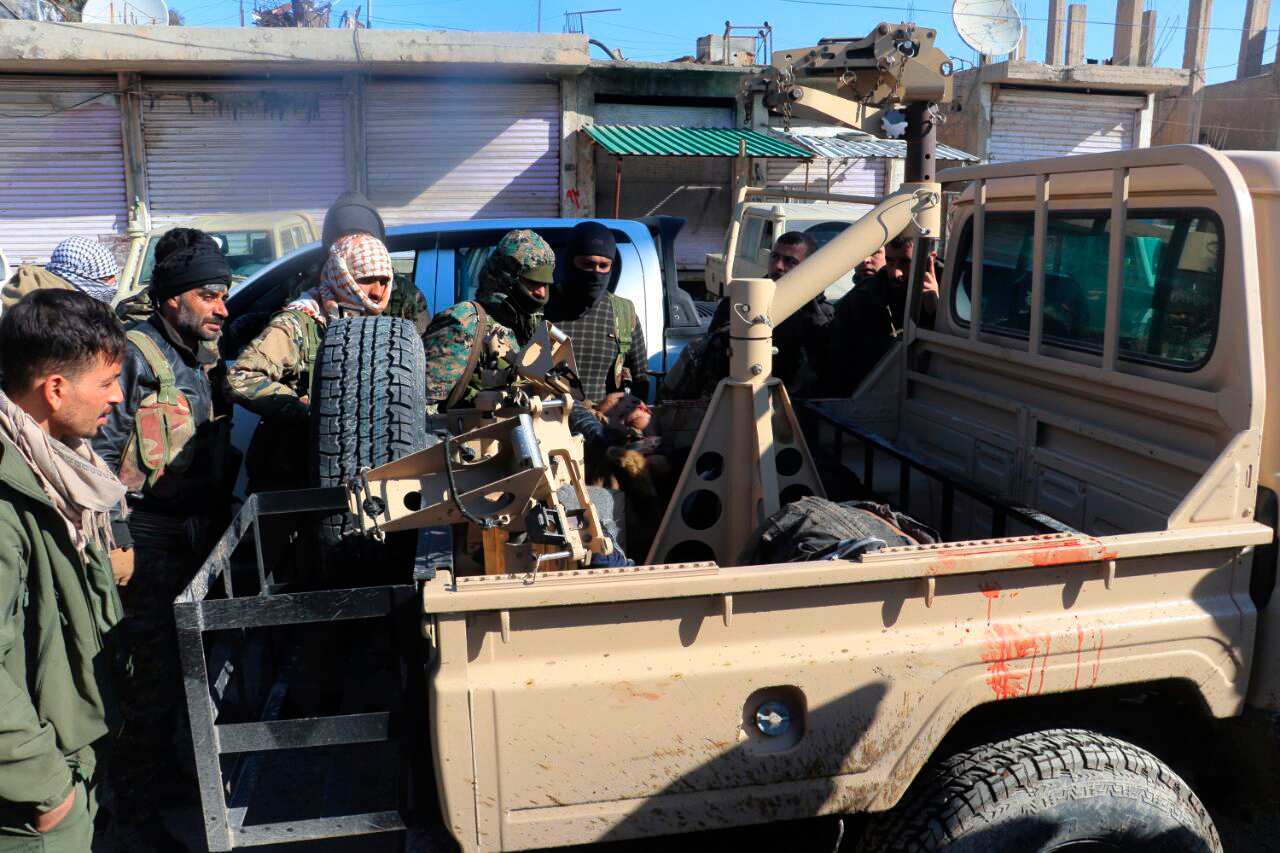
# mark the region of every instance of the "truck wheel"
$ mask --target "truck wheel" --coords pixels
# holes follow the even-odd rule
[[[1126,742],[1084,730],[1061,729],[1036,732],[966,750],[927,767],[894,810],[870,817],[861,849],[869,853],[989,853],[993,851],[1133,851],[1137,853],[1221,853],[1221,843],[1207,811],[1183,780],[1152,754]]]
[[[340,486],[364,467],[376,467],[425,448],[426,444],[425,357],[421,341],[410,321],[389,317],[364,317],[339,320],[330,324],[317,355],[313,385],[312,411],[314,482],[320,487]],[[345,566],[361,566],[392,582],[409,583],[406,567],[411,563],[417,536],[414,530],[390,535],[382,544],[361,535],[355,518],[346,512],[322,517],[319,527],[323,568],[328,576]]]

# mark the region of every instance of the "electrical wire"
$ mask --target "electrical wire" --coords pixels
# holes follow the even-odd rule
[[[902,5],[837,2],[833,0],[782,0],[782,2],[799,5],[885,10],[902,12]],[[1250,29],[1243,27],[1206,26],[1201,29],[1242,32]],[[914,12],[951,16],[951,10],[926,9],[917,7]],[[1084,20],[1085,24],[1108,26],[1121,26],[1114,21]],[[998,15],[988,15],[965,12],[966,17],[1004,19],[1008,16]],[[1022,21],[1048,22],[1053,19],[1045,17],[1027,17]],[[1192,27],[1182,26],[1174,29],[1186,30]]]
[[[19,119],[24,119],[33,118],[38,119],[47,118],[61,113],[70,111],[86,105],[101,98],[116,95],[116,92],[103,92],[87,98],[74,104],[63,107],[54,108],[48,112],[39,114],[27,114],[23,115],[17,114],[0,113],[0,118]]]

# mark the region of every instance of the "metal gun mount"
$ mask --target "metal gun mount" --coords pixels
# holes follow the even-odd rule
[[[895,24],[881,23],[871,34],[859,39],[823,39],[815,46],[774,52],[772,66],[746,84],[747,93],[761,93],[766,108],[789,119],[792,115],[829,120],[872,133],[881,133],[883,112],[898,105],[947,103],[952,99],[952,62],[946,54],[934,46],[936,31],[909,23]]]
[[[905,107],[906,143],[905,183],[882,200],[865,199],[875,207],[780,279],[734,279],[731,268],[726,270],[730,308],[730,374],[716,389],[646,562],[676,562],[694,557],[736,566],[744,542],[784,502],[806,495],[824,496],[823,487],[783,385],[772,376],[773,331],[792,314],[888,241],[904,233],[916,239],[910,279],[905,340],[914,337],[913,309],[919,303],[926,261],[941,231],[941,186],[935,181],[935,106],[952,98],[951,60],[934,46],[935,31],[908,24],[881,24],[863,39],[824,39],[815,47],[775,52],[773,66],[747,85],[745,93],[761,93],[767,107],[788,117],[796,109],[858,129],[881,130],[876,110]],[[725,255],[727,265],[735,257],[742,216],[734,216]],[[747,187],[738,201],[764,190]]]
[[[523,383],[477,395],[474,408],[448,413],[449,428],[437,445],[373,469],[364,470],[348,484],[349,509],[364,534],[376,537],[398,531],[452,524],[469,524],[483,546],[485,574],[528,572],[531,578],[544,563],[560,568],[587,563],[594,554],[606,555],[613,549],[584,486],[583,440],[569,432],[569,414],[575,399],[572,349],[568,337],[546,324],[517,355],[516,371]],[[564,485],[573,487],[580,508],[568,510],[556,495]]]

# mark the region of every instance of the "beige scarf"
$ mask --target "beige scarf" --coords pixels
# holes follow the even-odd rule
[[[123,506],[126,488],[94,452],[87,441],[77,440],[72,445],[56,440],[2,392],[0,392],[0,430],[16,447],[32,470],[45,493],[64,520],[77,550],[83,554],[89,543],[107,552],[113,547],[110,512],[117,506]]]

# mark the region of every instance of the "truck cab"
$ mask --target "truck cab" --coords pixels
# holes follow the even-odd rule
[[[149,234],[141,262],[133,281],[122,281],[118,289],[122,300],[140,291],[149,284],[155,263],[155,247],[162,235],[173,227],[188,227],[205,231],[217,241],[227,257],[235,284],[243,281],[275,260],[319,239],[320,232],[313,217],[307,212],[267,212],[247,214],[218,214],[194,218],[188,222],[155,229]]]

